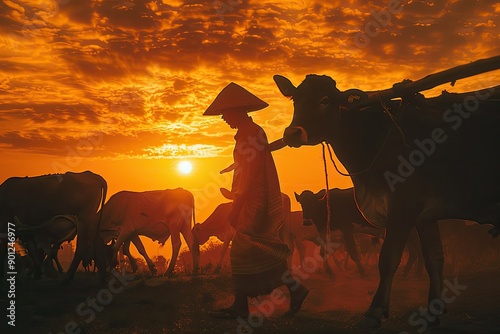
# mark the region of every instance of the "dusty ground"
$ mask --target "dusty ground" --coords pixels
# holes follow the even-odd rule
[[[127,282],[123,291],[120,284],[111,285],[113,293],[109,292],[109,286],[98,286],[95,274],[78,272],[75,280],[68,286],[60,286],[57,281],[45,280],[34,282],[30,280],[18,280],[16,290],[16,325],[14,333],[222,333],[359,333],[351,329],[367,309],[378,282],[377,268],[372,266],[369,270],[369,279],[361,279],[354,270],[338,272],[333,282],[320,274],[312,274],[302,280],[311,290],[300,313],[293,318],[282,318],[283,313],[288,309],[288,292],[283,288],[281,299],[276,298],[274,304],[269,297],[259,301],[260,308],[251,306],[258,313],[252,318],[244,321],[228,320],[215,320],[208,317],[208,311],[229,305],[231,301],[231,286],[229,276],[202,275],[198,277],[183,276],[175,278],[138,276]],[[458,284],[463,286],[454,300],[448,304],[449,313],[442,318],[442,325],[426,332],[431,333],[500,333],[500,267],[473,273],[463,273],[456,277]],[[404,279],[398,276],[394,282],[390,317],[376,333],[423,333],[423,324],[412,325],[412,314],[426,303],[427,279]],[[2,327],[1,333],[10,333],[13,327]],[[2,310],[6,309],[5,294],[2,298]],[[449,282],[454,282],[454,276],[446,276]],[[271,309],[273,314],[263,318]]]

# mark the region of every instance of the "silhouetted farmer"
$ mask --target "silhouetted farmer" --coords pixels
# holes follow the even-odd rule
[[[228,308],[210,312],[210,317],[228,319],[248,316],[248,297],[270,294],[274,289],[287,283],[291,297],[290,309],[287,314],[292,315],[298,312],[309,291],[306,287],[293,280],[283,278],[287,270],[287,258],[290,254],[288,247],[279,239],[277,231],[284,221],[279,181],[274,161],[268,146],[268,141],[264,130],[249,117],[246,113],[266,108],[268,104],[235,83],[231,83],[223,89],[203,115],[222,115],[222,119],[232,128],[238,130],[235,136],[236,143],[233,154],[234,158],[234,172],[231,192],[234,197],[232,210],[229,216],[229,221],[236,231],[232,244],[230,256],[235,297],[233,304]]]

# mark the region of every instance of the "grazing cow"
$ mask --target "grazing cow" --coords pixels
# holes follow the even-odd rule
[[[360,327],[380,327],[382,317],[387,317],[393,277],[399,265],[404,246],[413,227],[417,228],[426,267],[430,279],[429,310],[433,310],[431,301],[440,300],[443,289],[443,251],[437,220],[455,218],[493,224],[490,233],[495,236],[500,234],[500,131],[500,86],[469,93],[454,94],[444,93],[437,97],[427,99],[413,91],[402,91],[403,100],[382,100],[361,108],[359,101],[372,101],[366,93],[358,90],[339,91],[333,78],[309,74],[297,88],[285,77],[275,75],[274,79],[281,93],[294,100],[294,114],[291,124],[285,129],[283,140],[288,146],[316,145],[324,141],[333,147],[336,155],[348,171],[354,186],[357,205],[363,214],[372,224],[386,228],[386,237],[382,246],[379,261],[380,282],[370,307],[359,324]],[[429,324],[439,324],[438,314],[428,314],[426,319],[436,319]],[[397,85],[394,90],[400,90],[401,85]]]
[[[57,256],[60,247],[64,242],[73,240],[77,234],[78,217],[73,215],[57,215],[41,225],[37,226],[27,226],[19,222],[16,229],[16,235],[24,244],[28,251],[28,253],[32,258],[34,264],[35,276],[39,278],[41,273],[40,269],[43,259],[39,257],[39,250],[43,250],[43,257],[47,256],[47,260],[51,263],[54,259],[60,275],[64,272]]]
[[[192,231],[198,245],[202,245],[207,242],[211,236],[216,236],[223,244],[220,257],[214,272],[219,272],[221,268],[226,253],[234,235],[235,231],[228,221],[228,217],[232,209],[232,202],[219,204],[209,217],[202,223],[195,224]],[[293,251],[293,239],[292,232],[290,228],[290,214],[291,204],[289,196],[283,193],[282,194],[282,202],[285,221],[279,230],[279,236],[288,246]],[[223,187],[220,192],[228,199],[232,199],[232,193]]]
[[[181,245],[180,233],[184,237],[192,254],[193,260],[193,273],[196,274],[198,270],[199,248],[195,243],[191,229],[191,219],[194,219],[194,198],[191,192],[181,188],[141,192],[121,191],[113,195],[104,206],[102,210],[102,221],[100,233],[106,243],[116,238],[113,248],[112,263],[116,263],[117,253],[120,247],[125,243],[124,252],[129,248],[127,242],[133,242],[140,253],[145,259],[152,274],[157,274],[153,263],[147,254],[138,235],[144,235],[163,245],[171,236],[172,246],[172,258],[165,275],[172,276]]]
[[[383,233],[383,229],[373,227],[361,214],[356,205],[354,198],[353,188],[343,189],[334,188],[329,190],[330,217],[330,230],[341,230],[346,249],[350,257],[356,264],[359,272],[362,277],[366,276],[365,272],[360,260],[354,237],[354,232],[369,234],[375,236],[379,236]],[[322,190],[315,194],[307,189],[299,195],[295,192],[295,197],[302,207],[304,221],[304,225],[315,225],[321,236],[322,240],[326,240],[327,216],[326,191]]]
[[[89,261],[94,258],[98,267],[101,281],[106,279],[106,269],[105,260],[102,256],[104,245],[97,233],[99,223],[98,208],[104,204],[107,190],[107,183],[102,177],[89,171],[79,173],[68,172],[64,174],[59,174],[31,177],[12,177],[3,182],[0,186],[0,235],[14,230],[14,217],[27,226],[38,226],[43,224],[54,216],[61,215],[74,215],[78,218],[77,234],[78,233],[75,255],[63,281],[67,282],[73,278],[79,264],[82,260]],[[0,248],[2,263],[5,256],[6,248]]]

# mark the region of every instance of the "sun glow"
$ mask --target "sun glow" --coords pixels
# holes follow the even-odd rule
[[[189,174],[192,170],[192,166],[191,162],[187,161],[180,161],[177,166],[180,173],[185,174]]]

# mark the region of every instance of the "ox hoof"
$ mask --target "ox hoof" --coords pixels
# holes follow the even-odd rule
[[[373,317],[368,316],[364,316],[354,327],[354,330],[365,333],[366,332],[374,332],[378,330],[381,326],[381,320]]]

